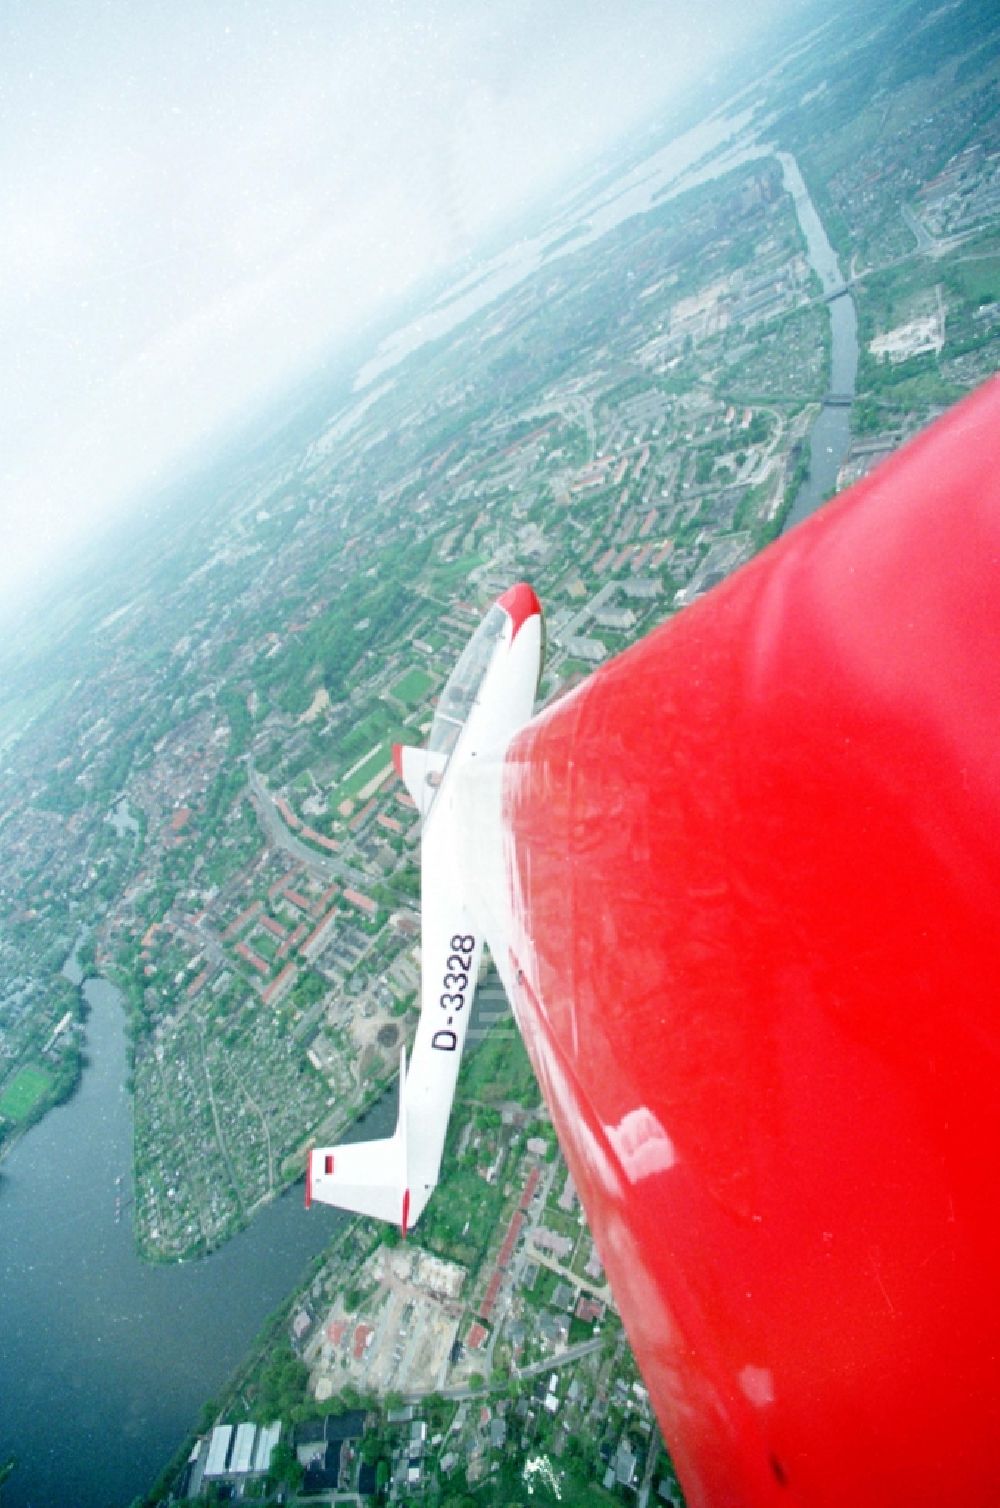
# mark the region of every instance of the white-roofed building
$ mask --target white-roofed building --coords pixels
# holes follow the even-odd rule
[[[228,1425],[216,1426],[212,1433],[204,1474],[206,1478],[218,1477],[226,1473],[227,1467],[227,1461],[233,1434],[233,1427]]]
[[[270,1466],[272,1453],[280,1437],[281,1431],[281,1424],[279,1420],[267,1426],[262,1426],[257,1437],[253,1460],[252,1471],[257,1472],[266,1472]]]
[[[575,658],[595,663],[599,662],[607,657],[607,650],[601,641],[594,638],[583,636],[574,636],[567,639],[566,646],[567,653]]]
[[[235,1442],[232,1453],[229,1469],[231,1473],[245,1474],[251,1471],[254,1452],[254,1445],[258,1427],[254,1423],[244,1422],[237,1427]]]

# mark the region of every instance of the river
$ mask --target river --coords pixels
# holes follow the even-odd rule
[[[126,1504],[149,1487],[210,1399],[237,1366],[266,1317],[284,1300],[345,1217],[321,1205],[306,1215],[298,1188],[264,1209],[244,1232],[206,1259],[173,1267],[148,1266],[136,1256],[127,1202],[131,1171],[131,1105],[127,1094],[124,1015],[116,989],[95,979],[84,987],[90,1009],[86,1044],[89,1061],[77,1093],[27,1134],[0,1166],[0,1462],[11,1451],[20,1463],[3,1489],[3,1508],[43,1508],[69,1501],[81,1508]],[[127,1201],[119,1224],[114,1217],[117,1193]],[[393,1106],[385,1101],[378,1120],[390,1120]],[[366,1134],[385,1134],[385,1127],[367,1122]]]
[[[799,492],[785,526],[790,528],[814,512],[835,488],[838,472],[850,445],[850,406],[825,403],[813,426],[810,436],[810,473]],[[844,286],[844,278],[836,255],[808,192],[795,159],[789,154],[779,151],[776,155],[782,169],[784,186],[792,196],[800,226],[806,239],[808,260],[819,276],[824,295]],[[833,394],[854,398],[858,360],[857,321],[853,296],[846,291],[830,301],[832,344],[830,390]]]

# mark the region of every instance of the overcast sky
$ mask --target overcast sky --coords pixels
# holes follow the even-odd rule
[[[0,598],[30,592],[60,554],[151,481],[164,480],[187,449],[235,418],[268,389],[281,387],[407,287],[467,253],[479,239],[697,79],[745,40],[750,12],[756,27],[802,0],[613,0],[211,0],[2,0],[0,33]]]

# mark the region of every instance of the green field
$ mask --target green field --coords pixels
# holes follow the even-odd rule
[[[528,1109],[540,1103],[538,1085],[520,1035],[511,1021],[503,1020],[492,1027],[489,1034],[476,1051],[465,1058],[459,1083],[459,1098],[493,1104],[508,1100],[516,1100]]]
[[[480,554],[471,554],[458,560],[432,567],[431,592],[445,598],[462,584],[466,583],[471,572],[483,564],[486,557]]]
[[[27,1065],[17,1073],[0,1095],[0,1115],[15,1122],[20,1122],[28,1116],[38,1100],[46,1093],[50,1086],[51,1079],[48,1073],[42,1069]]]
[[[395,741],[404,736],[400,714],[380,700],[368,711],[344,734],[339,744],[338,757],[346,773],[363,755],[370,752],[380,743],[390,746]]]
[[[434,684],[433,676],[415,666],[407,672],[392,688],[391,695],[408,706],[417,706],[427,701]]]
[[[387,767],[391,764],[391,744],[386,742],[378,745],[348,778],[341,780],[334,791],[332,805],[335,806],[346,798],[354,798],[378,773],[380,769]]]
[[[954,262],[951,272],[953,281],[959,285],[965,297],[974,305],[991,302],[1000,298],[1000,257],[992,256]]]
[[[272,934],[261,928],[257,928],[253,934],[250,945],[259,955],[269,962],[274,962],[279,944]]]
[[[432,1249],[452,1260],[471,1266],[481,1258],[489,1233],[496,1228],[504,1204],[500,1190],[488,1184],[472,1170],[450,1166],[442,1175],[439,1197],[433,1200],[422,1218],[421,1229],[422,1240]]]

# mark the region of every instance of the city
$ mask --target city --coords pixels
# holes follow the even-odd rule
[[[436,695],[486,608],[516,578],[532,581],[546,610],[548,653],[538,701],[554,699],[669,615],[683,609],[777,537],[818,468],[809,443],[819,416],[843,408],[847,448],[835,458],[837,487],[852,482],[996,368],[1000,327],[1000,119],[994,45],[942,21],[906,68],[885,62],[876,33],[848,57],[816,41],[737,101],[753,118],[707,160],[650,183],[646,208],[595,231],[607,185],[557,206],[494,297],[495,267],[438,292],[445,332],[403,357],[382,351],[334,394],[311,392],[285,421],[186,489],[94,580],[27,629],[0,698],[0,1151],[8,1151],[85,1073],[86,1010],[63,962],[114,983],[127,1011],[134,1164],[113,1218],[127,1217],[143,1260],[168,1265],[214,1252],[302,1175],[307,1147],[331,1142],[386,1098],[415,1025],[419,976],[419,815],[392,767],[391,744],[424,740]],[[493,1502],[535,1473],[539,1500],[681,1502],[680,1491],[519,1038],[493,978],[461,1077],[441,1189],[405,1246],[367,1221],[344,1225],[148,1500],[161,1502],[182,1476],[190,1496],[265,1496],[281,1484],[346,1500]],[[857,312],[856,378],[846,393],[834,386],[830,300],[849,301]],[[806,230],[816,213],[842,273],[833,289],[823,281]],[[622,180],[663,144],[651,138],[616,166]]]

